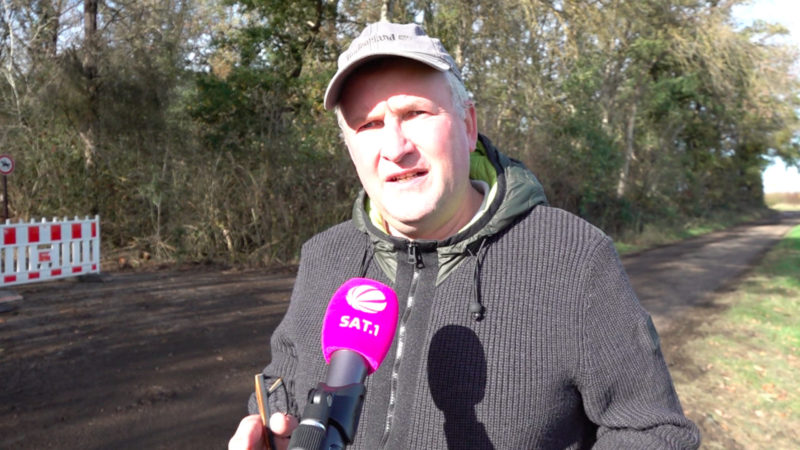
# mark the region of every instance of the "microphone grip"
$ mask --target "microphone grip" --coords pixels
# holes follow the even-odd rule
[[[336,426],[343,422],[345,427],[357,425],[358,417],[352,418],[346,415],[360,412],[360,397],[357,405],[348,405],[350,410],[342,410],[342,402],[346,403],[338,394],[339,388],[354,385],[362,386],[367,374],[367,363],[360,354],[351,350],[342,349],[332,352],[326,382],[309,393],[309,401],[303,413],[301,422],[298,427],[292,434],[289,446],[289,450],[310,450],[344,448],[344,440]]]
[[[293,432],[289,444],[289,450],[312,450],[343,449],[345,445],[344,439],[333,422],[335,414],[337,391],[342,388],[333,388],[320,383],[317,388],[310,392],[308,402],[303,413],[303,419]]]
[[[344,449],[346,445],[352,443],[356,433],[364,397],[366,390],[363,383],[356,383],[345,386],[332,387],[320,382],[317,388],[311,391],[300,424],[293,432],[289,445],[289,450]]]
[[[313,450],[324,449],[323,444],[326,438],[326,430],[315,425],[301,424],[295,429],[290,440],[289,449],[294,450]]]

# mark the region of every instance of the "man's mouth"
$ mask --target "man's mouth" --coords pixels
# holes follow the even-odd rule
[[[415,172],[411,172],[391,177],[387,180],[390,182],[401,182],[410,180],[419,177],[426,175],[428,171],[419,171]]]

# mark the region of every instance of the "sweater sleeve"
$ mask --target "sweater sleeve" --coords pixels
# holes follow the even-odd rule
[[[282,378],[282,385],[278,385],[274,392],[269,395],[269,405],[271,413],[282,412],[298,415],[296,402],[292,394],[294,390],[294,376],[297,363],[293,341],[289,332],[291,317],[287,314],[276,329],[271,338],[271,362],[261,371],[265,376],[267,388],[271,386],[278,378]],[[248,410],[251,415],[259,412],[255,394],[251,394],[248,404]]]
[[[308,280],[308,264],[304,263],[305,259],[301,257],[301,262],[292,292],[288,310],[271,336],[270,341],[271,358],[269,364],[261,371],[265,375],[267,387],[279,378],[282,378],[283,386],[279,386],[273,394],[269,396],[270,409],[272,413],[277,412],[289,413],[299,417],[297,403],[293,395],[295,391],[295,380],[298,363],[295,340],[297,327],[296,320],[300,303],[296,298],[303,296],[302,291]],[[248,401],[248,410],[251,415],[259,412],[254,393]]]
[[[596,247],[587,263],[584,281],[586,303],[582,320],[582,337],[578,385],[587,417],[598,426],[596,449],[640,448],[693,449],[699,447],[699,430],[684,415],[660,348],[659,339],[650,317],[639,303],[610,239],[604,238]]]

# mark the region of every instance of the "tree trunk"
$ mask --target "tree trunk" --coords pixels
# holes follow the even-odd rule
[[[85,165],[90,178],[89,182],[94,188],[91,194],[93,198],[92,205],[92,214],[98,214],[99,204],[97,186],[96,158],[97,154],[96,144],[98,123],[98,80],[97,57],[98,50],[97,35],[97,24],[98,0],[84,0],[84,52],[82,66],[86,89],[86,111],[83,126],[80,135],[84,143],[84,149]]]
[[[381,10],[380,21],[387,22],[391,22],[391,16],[392,6],[393,0],[383,0],[382,3]]]
[[[83,128],[81,134],[85,148],[84,152],[86,167],[94,166],[96,151],[95,139],[97,124],[97,99],[97,18],[98,0],[84,0],[84,53],[82,62],[86,91],[86,111]]]
[[[37,34],[37,47],[41,49],[42,55],[52,58],[57,55],[57,46],[60,28],[61,3],[57,8],[52,0],[42,0],[34,4],[35,11],[39,18],[39,22]]]
[[[630,165],[635,156],[634,153],[634,141],[635,121],[637,110],[637,105],[635,101],[632,105],[626,128],[625,147],[624,158],[622,167],[620,171],[617,189],[617,197],[620,198],[624,197],[628,189],[629,179]]]

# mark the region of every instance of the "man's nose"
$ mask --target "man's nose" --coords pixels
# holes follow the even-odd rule
[[[413,145],[411,141],[407,139],[403,130],[401,121],[392,119],[394,120],[385,120],[384,125],[384,132],[383,141],[381,145],[381,157],[392,162],[398,162],[413,149]]]

